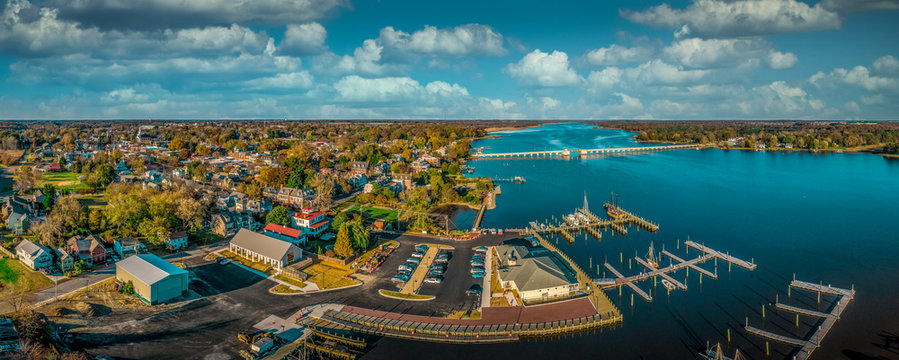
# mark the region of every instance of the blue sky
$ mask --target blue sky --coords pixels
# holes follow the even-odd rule
[[[899,0],[867,0],[515,1],[213,0],[57,0],[37,1],[12,0],[2,3],[0,21],[0,119],[241,118],[344,119],[878,119],[899,119]]]

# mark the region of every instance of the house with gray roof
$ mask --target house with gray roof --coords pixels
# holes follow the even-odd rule
[[[48,248],[40,244],[27,240],[22,240],[16,247],[16,255],[22,263],[35,270],[51,266],[53,263],[53,252]]]
[[[535,246],[524,241],[514,241],[495,247],[498,257],[499,266],[497,273],[500,281],[504,288],[517,290],[523,302],[543,301],[569,296],[578,290],[578,283],[575,273],[564,261],[551,251],[541,246]]]
[[[230,242],[229,246],[229,250],[233,253],[252,261],[270,265],[275,269],[280,269],[302,259],[302,252],[295,244],[242,228],[237,233]]]
[[[134,287],[135,294],[142,300],[152,305],[165,302],[182,296],[188,289],[188,272],[153,254],[137,254],[116,263],[116,280],[123,284],[130,281]]]

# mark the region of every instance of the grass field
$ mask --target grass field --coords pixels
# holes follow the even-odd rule
[[[46,172],[42,174],[39,184],[41,186],[45,184],[53,184],[58,188],[68,190],[70,191],[86,187],[79,179],[80,174],[72,172]]]
[[[30,270],[19,261],[9,258],[2,258],[0,261],[0,281],[2,281],[4,286],[0,290],[0,299],[5,298],[13,293],[14,289],[10,285],[19,283],[24,284],[26,292],[31,292],[48,287],[54,283],[52,281],[39,272]]]
[[[351,219],[354,214],[360,214],[367,223],[379,220],[395,224],[399,215],[399,211],[362,206],[354,206],[346,211],[347,214]]]
[[[275,276],[275,279],[279,280],[292,285],[302,288],[306,286],[306,282],[300,281],[280,274]]]
[[[16,261],[9,258],[4,258],[0,260],[0,280],[5,284],[10,284],[14,283],[18,280],[21,275],[18,270],[13,267],[15,266],[9,263]]]
[[[321,263],[315,263],[302,271],[310,275],[307,281],[316,284],[321,290],[337,288],[353,285],[359,283],[356,280],[348,279],[344,277],[353,273],[355,271],[328,265]]]

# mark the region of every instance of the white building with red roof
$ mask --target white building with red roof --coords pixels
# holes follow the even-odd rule
[[[262,232],[266,235],[281,240],[289,242],[299,247],[305,246],[306,242],[306,236],[302,229],[296,229],[283,226],[273,223],[268,223]]]
[[[328,229],[330,224],[330,219],[326,216],[324,212],[320,211],[313,207],[303,207],[301,211],[293,214],[291,220],[294,228],[300,229],[308,236],[318,237]]]

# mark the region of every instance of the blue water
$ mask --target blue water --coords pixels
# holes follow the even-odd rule
[[[690,359],[709,342],[721,342],[732,353],[735,348],[752,358],[765,358],[765,340],[744,332],[741,327],[747,317],[751,325],[794,337],[806,337],[816,319],[801,317],[798,329],[793,314],[774,310],[775,296],[796,306],[827,311],[832,298],[824,296],[820,305],[814,295],[794,290],[788,298],[787,286],[792,278],[844,287],[854,286],[858,294],[812,359],[836,359],[899,358],[899,161],[865,153],[754,152],[711,150],[681,150],[634,155],[579,159],[493,160],[472,161],[477,176],[526,177],[525,184],[503,184],[496,208],[487,213],[483,227],[511,228],[526,227],[529,221],[560,217],[583,205],[585,190],[591,208],[599,214],[611,191],[620,194],[620,206],[661,225],[659,233],[651,234],[633,227],[625,238],[606,231],[601,243],[582,233],[573,246],[558,238],[560,247],[584,268],[605,277],[601,264],[606,260],[627,275],[641,271],[635,262],[629,271],[628,257],[644,256],[651,241],[658,252],[663,247],[685,259],[697,256],[697,251],[685,252],[683,242],[686,238],[759,264],[754,272],[717,262],[718,280],[700,279],[697,272],[677,272],[672,276],[687,283],[689,290],[666,294],[662,286],[646,280],[638,285],[655,296],[651,304],[636,296],[632,307],[630,290],[606,292],[624,314],[624,323],[618,328],[559,339],[473,347],[404,342],[396,356],[427,353],[429,358],[547,358],[552,357]],[[502,137],[477,141],[472,147],[490,147],[485,152],[521,151],[629,146],[635,145],[633,134],[617,130],[595,129],[590,125],[568,123],[501,133]],[[771,359],[782,359],[792,352],[791,347],[771,342]],[[703,267],[714,272],[715,264],[708,261]],[[763,320],[762,306],[769,305]],[[726,342],[729,328],[732,342]]]

